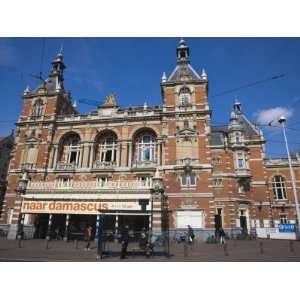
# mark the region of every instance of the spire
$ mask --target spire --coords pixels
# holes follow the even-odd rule
[[[208,79],[207,74],[204,68],[203,67],[201,75],[201,79],[206,80]]]
[[[52,62],[52,69],[51,74],[54,75],[60,75],[63,79],[63,70],[66,68],[63,62],[63,58],[62,49],[61,50],[57,55],[56,57]]]
[[[72,108],[77,108],[77,104],[76,100],[75,100],[72,105],[74,107]]]
[[[182,38],[181,37],[179,44],[179,46],[177,48],[177,62],[189,63],[189,48],[186,44],[185,40]]]
[[[163,83],[167,81],[167,77],[165,72],[164,71],[161,79],[162,84]]]
[[[183,82],[190,81],[197,81],[202,79],[199,75],[193,68],[190,64],[189,54],[189,48],[183,38],[181,38],[179,42],[179,45],[176,50],[177,62],[177,64],[174,70],[170,76],[167,80],[168,82],[171,81],[185,81]]]
[[[230,118],[229,129],[237,130],[241,130],[242,128],[242,124],[241,126],[240,120],[238,115],[241,115],[241,104],[239,100],[237,99],[236,99],[233,106],[233,111],[231,113]]]
[[[65,68],[66,68],[64,63],[63,61],[62,46],[61,48],[55,59],[52,62],[52,69],[50,72],[48,82],[48,88],[52,89],[57,92],[64,90],[64,83],[63,85],[64,78],[63,73]],[[51,88],[50,86],[51,84]]]

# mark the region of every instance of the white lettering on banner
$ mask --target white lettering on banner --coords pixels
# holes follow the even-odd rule
[[[100,210],[141,210],[141,206],[140,206],[138,201],[130,202],[85,202],[63,201],[23,201],[21,209],[22,213],[52,213],[75,214],[98,214]],[[149,210],[149,205],[147,205],[147,210]]]

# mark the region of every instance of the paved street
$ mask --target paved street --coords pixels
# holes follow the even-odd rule
[[[171,243],[170,252],[170,257],[166,257],[163,252],[157,251],[154,256],[148,259],[143,256],[143,254],[137,251],[137,245],[133,243],[129,244],[128,251],[129,249],[128,258],[121,261],[151,261],[155,262],[172,261],[236,261],[300,261],[300,243],[294,241],[292,245],[287,240],[263,240],[249,241],[238,240],[236,241],[227,241],[227,251],[224,251],[223,245],[199,243],[196,242],[192,247],[184,248],[184,244],[177,244]],[[48,249],[46,249],[46,240],[23,240],[20,249],[17,241],[0,238],[0,261],[18,261],[23,262],[46,261],[67,261],[90,262],[97,261],[96,252],[96,248],[94,244],[90,251],[84,251],[85,241],[80,241],[76,242],[72,241],[67,242],[54,240],[49,242]],[[120,261],[119,257],[120,253],[120,244],[116,243],[111,243],[106,246],[108,253],[101,261]]]

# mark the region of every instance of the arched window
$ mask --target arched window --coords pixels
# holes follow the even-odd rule
[[[274,199],[279,200],[287,200],[287,194],[286,190],[285,181],[283,177],[279,175],[277,175],[273,177],[272,181],[273,193]]]
[[[35,117],[41,117],[43,114],[43,101],[40,99],[36,101],[32,108],[32,116]]]
[[[96,166],[108,166],[115,165],[117,161],[117,137],[115,133],[111,132],[107,132],[107,133],[101,135],[96,141]]]
[[[151,132],[142,132],[136,137],[135,142],[135,158],[137,162],[156,162],[156,136]]]
[[[191,93],[189,89],[190,88],[184,87],[182,88],[181,89],[179,93],[180,102],[180,106],[181,105],[185,106],[190,104],[191,100]]]
[[[63,140],[60,151],[61,149],[60,163],[58,163],[62,166],[69,167],[77,167],[79,164],[79,160],[81,147],[80,142],[80,138],[77,134],[73,133],[69,135]]]

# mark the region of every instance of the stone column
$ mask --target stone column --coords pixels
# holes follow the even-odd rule
[[[158,142],[156,147],[157,151],[157,165],[161,165],[161,144],[162,143]]]
[[[94,167],[93,166],[94,158],[94,152],[95,146],[96,145],[92,144],[89,146],[91,147],[90,150],[89,167],[90,168]]]
[[[132,167],[132,161],[133,145],[131,141],[130,141],[128,145],[128,167]]]
[[[57,161],[58,151],[58,147],[56,144],[54,147],[54,153],[52,163],[52,168],[56,168]]]
[[[87,168],[89,167],[88,163],[89,157],[89,150],[90,146],[88,144],[84,144],[82,148],[83,148],[82,163],[81,167]]]
[[[121,167],[122,162],[121,161],[122,146],[122,142],[121,141],[118,148],[119,148],[117,151],[117,167]]]
[[[69,219],[70,215],[68,214],[66,214],[65,226],[64,239],[63,237],[64,241],[68,241],[68,235],[69,223]]]

